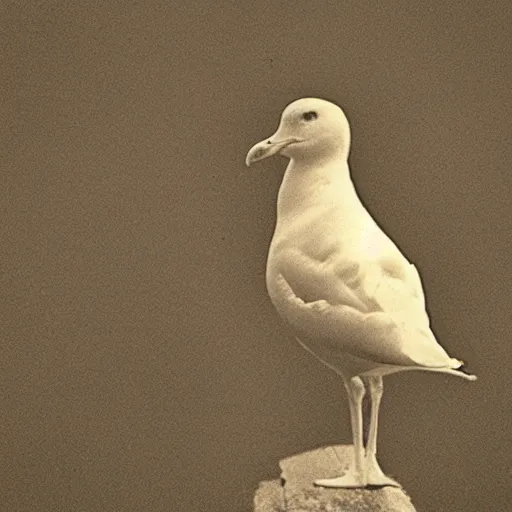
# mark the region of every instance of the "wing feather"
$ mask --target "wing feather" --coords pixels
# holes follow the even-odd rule
[[[340,350],[381,363],[400,365],[416,365],[431,367],[457,366],[457,361],[451,359],[437,342],[430,328],[423,290],[418,272],[399,252],[400,258],[383,257],[376,259],[359,260],[344,258],[335,262],[325,263],[314,261],[298,251],[293,258],[285,258],[286,264],[280,270],[281,287],[286,290],[283,296],[288,296],[288,304],[273,300],[279,312],[293,324],[297,325],[312,338],[316,336],[338,345]],[[305,314],[300,318],[297,314],[297,307]],[[290,308],[291,301],[295,301],[295,310]]]

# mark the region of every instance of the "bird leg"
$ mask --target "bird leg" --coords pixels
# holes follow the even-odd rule
[[[352,488],[365,487],[367,483],[366,478],[363,437],[362,403],[365,392],[365,388],[361,378],[356,376],[350,379],[345,379],[345,386],[347,391],[350,411],[354,451],[354,457],[348,469],[342,476],[334,478],[316,480],[315,484],[323,487],[344,488]]]
[[[385,475],[379,465],[376,457],[377,447],[378,414],[383,391],[383,381],[381,376],[372,376],[367,378],[371,399],[370,425],[365,459],[366,465],[366,477],[368,485],[383,486],[389,485],[399,487],[401,486],[394,480]]]

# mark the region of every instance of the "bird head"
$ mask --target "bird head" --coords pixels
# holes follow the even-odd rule
[[[316,98],[302,98],[288,105],[283,111],[278,129],[272,136],[254,145],[247,154],[246,161],[247,166],[276,154],[280,154],[296,161],[314,159],[314,160],[339,157],[347,158],[350,144],[350,128],[346,117],[341,108],[334,104],[325,100]]]

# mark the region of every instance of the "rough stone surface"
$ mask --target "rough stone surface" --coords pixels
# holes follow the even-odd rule
[[[255,512],[286,512],[284,500],[283,488],[279,480],[274,480],[272,481],[266,481],[260,482],[259,486],[254,498],[254,507]]]
[[[314,486],[313,481],[319,478],[328,478],[340,476],[348,466],[353,446],[337,445],[322,448],[283,459],[280,463],[281,471],[281,481],[262,482],[255,496],[255,512],[416,512],[409,498],[402,489],[391,487],[359,489],[330,489]]]

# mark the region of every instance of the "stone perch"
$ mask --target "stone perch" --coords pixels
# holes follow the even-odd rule
[[[391,486],[376,488],[352,489],[335,489],[318,487],[313,484],[314,479],[327,478],[339,476],[348,466],[353,448],[351,445],[336,445],[322,448],[286,458],[280,461],[281,475],[281,480],[265,481],[261,482],[254,498],[255,512],[384,512],[416,512],[407,494],[401,489]]]

